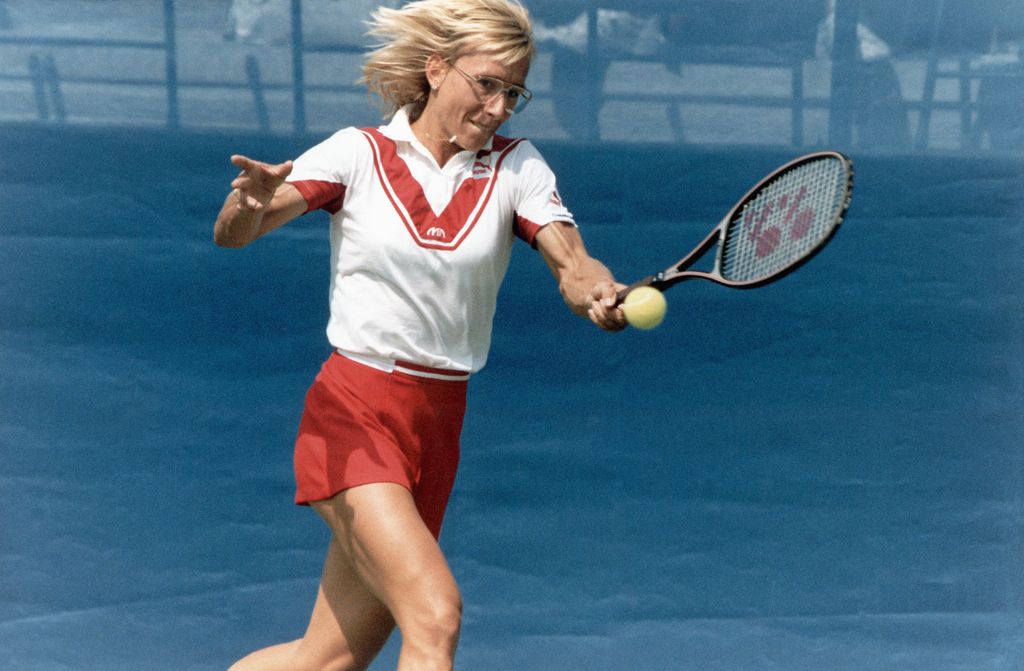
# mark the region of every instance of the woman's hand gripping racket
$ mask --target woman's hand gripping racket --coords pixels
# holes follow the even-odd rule
[[[802,156],[780,167],[764,178],[745,195],[695,249],[669,268],[639,280],[620,292],[618,298],[631,324],[641,328],[652,328],[660,322],[664,312],[664,299],[657,293],[688,279],[706,279],[731,288],[754,288],[782,278],[805,263],[828,243],[838,229],[851,200],[853,183],[852,161],[838,152],[822,151]],[[691,270],[696,262],[716,246],[717,250],[713,268],[709,271]]]

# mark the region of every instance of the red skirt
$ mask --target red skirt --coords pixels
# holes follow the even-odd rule
[[[454,483],[459,457],[459,441],[466,405],[467,380],[465,375],[401,363],[390,373],[357,362],[335,353],[326,361],[307,394],[295,448],[294,462],[297,485],[295,503],[302,505],[329,498],[346,489],[365,484],[385,482],[400,484],[411,492],[422,519],[435,538],[439,536],[444,513]]]

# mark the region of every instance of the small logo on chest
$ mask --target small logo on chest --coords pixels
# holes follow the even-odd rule
[[[413,177],[406,162],[398,155],[396,143],[376,129],[361,129],[373,155],[375,172],[384,195],[390,202],[405,228],[419,246],[429,249],[447,251],[456,250],[474,228],[481,218],[495,189],[502,162],[520,141],[494,136],[494,145],[499,151],[481,150],[470,165],[470,177],[465,177],[465,165],[459,167],[459,176],[464,177],[440,215],[433,210],[424,193],[423,186]]]

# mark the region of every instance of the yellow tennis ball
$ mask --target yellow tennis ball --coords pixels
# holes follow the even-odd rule
[[[667,306],[666,300],[661,292],[651,286],[641,286],[629,292],[624,300],[621,307],[629,323],[636,328],[645,330],[657,327],[664,319]]]

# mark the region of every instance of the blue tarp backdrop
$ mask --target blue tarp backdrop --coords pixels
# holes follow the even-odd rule
[[[532,138],[550,162],[591,250],[626,281],[647,275],[691,248],[763,172],[802,152],[830,146],[853,156],[858,178],[848,219],[832,244],[808,266],[778,284],[745,293],[697,282],[671,290],[667,322],[652,332],[602,333],[567,312],[542,259],[520,244],[501,294],[490,363],[472,382],[461,469],[442,540],[467,604],[458,669],[587,671],[1017,671],[1024,667],[1024,357],[1022,47],[1024,15],[1018,3],[846,0],[532,1],[540,51],[528,82],[538,97],[504,132]],[[293,157],[340,126],[380,123],[373,104],[355,83],[370,0],[0,0],[0,668],[20,671],[222,669],[253,648],[301,636],[315,593],[328,533],[312,512],[292,505],[291,448],[305,391],[327,353],[327,219],[310,214],[243,250],[219,250],[211,241],[212,224],[233,175],[232,152],[278,161]],[[394,668],[398,641],[391,641],[373,669]]]

